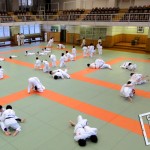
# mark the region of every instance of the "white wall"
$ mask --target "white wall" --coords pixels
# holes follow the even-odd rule
[[[150,0],[135,0],[135,4],[133,5],[138,6],[150,5]]]

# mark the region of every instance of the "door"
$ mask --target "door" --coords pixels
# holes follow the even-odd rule
[[[66,29],[61,29],[60,38],[61,43],[62,42],[66,42]]]

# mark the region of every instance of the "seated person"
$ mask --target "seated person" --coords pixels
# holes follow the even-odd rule
[[[129,81],[121,87],[120,94],[121,96],[126,98],[127,99],[131,102],[133,101],[132,98],[133,97],[135,93],[134,84],[133,85],[131,81]]]

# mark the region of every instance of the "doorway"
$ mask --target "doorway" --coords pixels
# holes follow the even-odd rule
[[[66,29],[61,29],[60,38],[60,42],[66,42]]]

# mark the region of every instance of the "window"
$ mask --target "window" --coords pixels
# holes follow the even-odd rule
[[[33,0],[19,0],[19,6],[32,6],[33,4]]]
[[[8,26],[0,26],[0,38],[9,37],[10,37],[10,30]]]
[[[34,34],[41,33],[40,25],[38,24],[34,24],[36,25],[21,25],[20,28],[20,33],[27,34]]]

